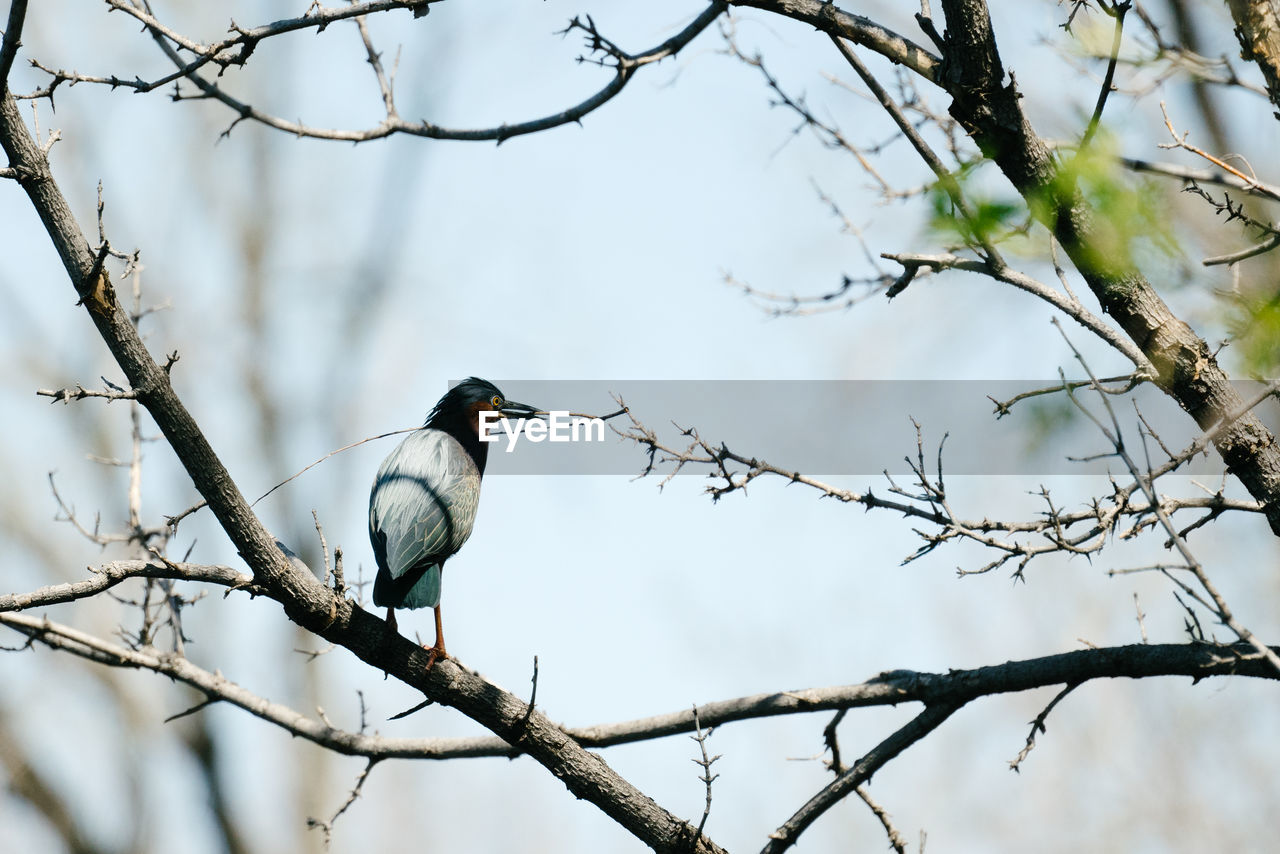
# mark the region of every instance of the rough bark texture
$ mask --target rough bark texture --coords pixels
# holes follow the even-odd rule
[[[820,0],[731,0],[730,5],[759,8],[804,22],[826,33],[844,38],[856,44],[863,45],[929,80],[935,80],[940,64],[940,58],[921,46],[867,18],[843,11],[833,3]]]
[[[362,660],[416,688],[435,701],[458,709],[548,768],[575,796],[588,800],[652,848],[661,852],[719,852],[719,847],[706,837],[696,838],[696,829],[668,812],[571,739],[558,726],[519,699],[448,660],[429,669],[425,650],[389,630],[387,624],[344,599],[290,562],[254,514],[194,420],[175,393],[168,374],[149,354],[52,176],[46,156],[29,133],[9,92],[0,93],[0,142],[43,223],[85,308],[142,403],[160,428],[203,497],[267,594],[280,603],[293,622],[351,651]]]
[[[947,22],[945,63],[938,82],[954,97],[950,111],[1050,227],[1102,306],[1145,353],[1158,371],[1157,384],[1180,404],[1202,429],[1212,427],[1224,414],[1239,410],[1244,402],[1201,338],[1171,311],[1142,273],[1121,258],[1093,250],[1100,242],[1094,238],[1107,224],[1098,222],[1076,187],[1064,188],[1059,180],[1060,164],[1024,116],[1012,77],[1007,83],[984,0],[942,0]],[[1280,447],[1259,419],[1250,412],[1219,434],[1213,443],[1230,470],[1265,507],[1272,531],[1280,536]]]
[[[1228,0],[1227,4],[1236,25],[1235,32],[1241,46],[1242,59],[1255,63],[1263,73],[1270,98],[1274,106],[1280,109],[1280,0]],[[1280,119],[1280,111],[1276,115]]]
[[[943,59],[889,30],[819,0],[732,0],[731,5],[756,7],[802,21],[826,33],[848,39],[905,66],[944,88],[953,98],[950,111],[983,150],[996,163],[1058,239],[1104,309],[1144,353],[1157,369],[1156,384],[1172,397],[1205,429],[1213,427],[1224,414],[1238,411],[1245,403],[1206,345],[1187,324],[1173,314],[1144,275],[1124,259],[1095,250],[1097,236],[1108,224],[1098,222],[1079,190],[1062,186],[1060,163],[1030,125],[1022,110],[1012,77],[1007,85],[985,0],[941,0],[947,26]],[[1271,530],[1280,536],[1280,447],[1261,421],[1250,412],[1216,435],[1214,445],[1228,467],[1254,498],[1263,503]],[[1253,45],[1277,39],[1273,14],[1249,30]],[[1273,11],[1277,0],[1236,1],[1261,16],[1264,8]]]

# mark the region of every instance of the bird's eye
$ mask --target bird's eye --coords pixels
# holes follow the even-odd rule
[[[502,403],[502,397],[496,395],[491,398],[491,405],[496,408],[500,407]]]

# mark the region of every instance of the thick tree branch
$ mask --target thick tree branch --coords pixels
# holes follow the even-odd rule
[[[1209,348],[1185,322],[1175,316],[1142,273],[1124,258],[1099,250],[1101,224],[1075,184],[1062,180],[1062,167],[1025,117],[1014,82],[1007,83],[985,0],[942,0],[947,22],[945,65],[930,53],[881,28],[817,0],[754,0],[740,3],[785,15],[862,45],[908,67],[947,90],[954,97],[950,111],[989,158],[993,159],[1062,245],[1102,305],[1156,369],[1156,382],[1205,429],[1242,402]],[[1257,417],[1249,413],[1217,437],[1214,444],[1230,470],[1263,505],[1272,531],[1280,536],[1280,445]]]
[[[1241,46],[1242,57],[1255,63],[1263,73],[1271,102],[1280,111],[1280,8],[1275,0],[1227,0],[1227,5],[1236,24],[1235,32]]]
[[[227,534],[268,596],[280,602],[293,622],[353,652],[360,659],[418,689],[437,702],[452,706],[502,737],[523,735],[525,750],[578,796],[591,802],[656,851],[689,852],[693,828],[666,811],[607,766],[601,759],[581,748],[539,712],[526,717],[524,702],[448,660],[429,668],[425,651],[346,599],[340,598],[313,576],[293,564],[257,518],[197,424],[174,391],[168,373],[149,355],[127,311],[120,305],[105,268],[87,242],[51,174],[48,160],[21,120],[14,98],[6,92],[0,100],[0,140],[12,166],[24,176],[20,180],[55,247],[75,290],[110,351]],[[719,851],[705,836],[692,847],[696,851]]]
[[[584,748],[602,748],[657,739],[754,719],[920,702],[927,705],[964,704],[982,697],[1032,690],[1055,685],[1078,685],[1096,679],[1186,676],[1198,681],[1211,676],[1246,676],[1280,681],[1280,675],[1255,648],[1245,643],[1231,645],[1197,644],[1142,644],[1105,648],[1093,648],[978,668],[935,673],[895,669],[853,685],[764,693],[703,704],[669,713],[614,723],[556,729]],[[26,615],[0,614],[0,622],[40,644],[110,666],[149,669],[191,686],[208,698],[196,708],[223,701],[336,753],[376,759],[449,759],[512,756],[512,743],[500,738],[391,738],[341,730],[252,693],[218,673],[207,671],[185,658],[148,647],[129,649],[50,620]]]
[[[1202,428],[1207,428],[1224,414],[1238,408],[1242,400],[1206,344],[1187,324],[1175,316],[1142,273],[1126,259],[1100,250],[1099,230],[1105,228],[1073,182],[1064,182],[1061,166],[1027,120],[1013,81],[1007,84],[985,0],[942,0],[947,22],[947,66],[939,82],[954,97],[950,111],[1025,198],[1063,247],[1102,305],[1157,369],[1156,383],[1182,405]],[[1215,446],[1230,470],[1264,506],[1272,531],[1280,536],[1280,445],[1257,417],[1249,413],[1216,437]]]
[[[825,812],[868,780],[880,768],[913,744],[923,739],[960,708],[962,704],[954,702],[928,706],[907,724],[895,732],[858,760],[849,770],[825,787],[772,834],[769,842],[762,850],[762,854],[780,854],[795,844],[800,834]]]
[[[0,93],[8,89],[7,80],[18,50],[21,45],[21,37],[24,24],[27,5],[26,0],[11,0],[9,13],[3,39],[0,43]]]
[[[1,623],[52,649],[70,653],[108,666],[151,670],[183,683],[204,694],[206,700],[193,709],[170,716],[171,720],[214,703],[223,702],[236,706],[299,737],[340,754],[372,758],[451,759],[484,756],[509,756],[511,747],[501,739],[482,738],[433,739],[429,738],[387,738],[340,730],[322,721],[310,718],[291,708],[256,695],[218,673],[203,669],[184,657],[148,647],[133,649],[111,643],[68,626],[28,615],[0,614]]]
[[[940,58],[923,47],[865,17],[843,11],[833,3],[820,0],[731,0],[731,5],[756,8],[799,20],[833,37],[840,37],[875,51],[893,62],[904,66],[928,80],[936,82],[942,63]]]

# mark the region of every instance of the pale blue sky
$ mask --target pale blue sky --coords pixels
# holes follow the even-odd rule
[[[819,293],[866,269],[861,251],[819,200],[811,181],[833,196],[877,251],[934,250],[915,205],[879,202],[849,155],[822,148],[770,99],[756,71],[724,56],[716,32],[644,75],[584,124],[497,145],[397,139],[361,145],[295,140],[244,124],[218,143],[230,116],[216,106],[79,86],[58,91],[53,168],[87,229],[101,178],[113,244],[144,251],[146,299],[171,305],[144,326],[154,352],[181,351],[174,384],[250,497],[349,440],[418,423],[453,378],[609,379],[625,397],[627,381],[671,379],[1050,379],[1071,361],[1043,303],[966,273],[920,280],[891,303],[879,296],[845,313],[776,321],[721,281],[726,272],[775,292]],[[1139,593],[1153,640],[1181,640],[1181,616],[1164,583],[1149,577],[1106,578],[1107,568],[1150,562],[1159,551],[1122,543],[1095,563],[1046,560],[1019,586],[1002,573],[957,581],[954,570],[986,559],[960,547],[900,568],[917,543],[907,524],[765,481],[714,506],[693,476],[657,491],[655,479],[490,476],[473,536],[445,573],[443,602],[450,652],[508,689],[526,695],[533,655],[540,657],[539,706],[553,718],[576,725],[638,717],[749,693],[856,682],[888,669],[968,667],[1138,638],[1132,594]],[[1005,769],[1051,692],[981,701],[877,775],[873,791],[913,842],[927,829],[930,851],[981,851],[996,837],[1010,850],[1141,849],[1162,822],[1178,832],[1147,849],[1253,835],[1275,783],[1250,769],[1280,736],[1262,685],[1168,681],[1088,686],[1062,704],[1020,776]],[[69,538],[47,493],[48,470],[80,510],[119,524],[122,476],[85,461],[84,453],[126,454],[128,414],[122,403],[50,407],[33,389],[117,378],[22,194],[0,185],[8,311],[3,406],[11,437],[0,464],[26,505],[27,538],[6,528],[12,589],[33,589],[103,558],[87,544],[63,544],[53,578],[32,541]],[[503,8],[442,2],[422,21],[397,12],[372,28],[388,62],[403,43],[397,88],[402,114],[465,126],[520,120],[577,102],[606,78],[572,62],[580,43],[550,33],[584,10],[628,49],[659,43],[702,7],[673,1],[599,9],[552,0]],[[527,759],[383,764],[336,828],[333,851],[640,851],[639,844]],[[194,776],[159,720],[182,709],[183,695],[143,673],[121,677],[144,734],[97,713],[105,689],[89,669],[41,652],[2,659],[9,699],[1,700],[107,839],[126,830],[105,793],[121,787],[119,753],[144,757],[155,847],[211,852]],[[277,605],[215,592],[188,612],[189,657],[274,700],[323,705],[336,725],[357,726],[356,690],[364,691],[373,728],[391,736],[456,735],[479,729],[452,711],[432,708],[393,724],[384,720],[418,698],[338,651],[306,665]],[[715,732],[709,749],[722,755],[708,833],[732,850],[752,850],[823,783],[821,716],[735,724]],[[322,811],[340,805],[362,763],[321,757],[317,750],[233,709],[209,710],[231,747],[223,774],[250,835],[265,851],[285,849],[306,833],[288,791],[295,778],[323,774]],[[351,25],[262,45],[246,73],[228,72],[228,83],[313,124],[362,125],[378,120],[378,94]],[[346,553],[348,578],[372,561],[365,532],[368,485],[389,440],[335,457],[260,506],[269,528],[314,550],[310,510]],[[843,69],[826,39],[797,24],[742,12],[737,36],[859,144],[889,138],[888,121],[869,104],[822,79]],[[25,43],[32,56],[86,73],[160,75],[166,62],[121,14],[53,2],[33,5]],[[1047,44],[1064,12],[1047,3],[997,5],[1005,45],[1034,118],[1049,136],[1077,133],[1096,83],[1070,77]],[[1277,631],[1275,610],[1253,606],[1274,590],[1274,543],[1256,519],[1225,520],[1196,545],[1247,623],[1263,635]],[[605,751],[604,758],[668,809],[695,818],[703,808],[691,741],[682,737]],[[883,846],[883,831],[856,800],[826,815],[801,841],[806,852]],[[1037,478],[952,479],[948,485],[970,514],[1028,511]],[[149,447],[144,510],[152,521],[191,502],[191,488],[165,449]],[[255,339],[246,323],[242,232],[262,237],[267,330]],[[840,731],[847,756],[867,750],[911,714],[900,709],[852,711]],[[256,359],[282,415],[275,448],[262,448],[241,366]],[[187,520],[172,551],[209,563],[237,560],[208,517]],[[1110,107],[1129,154],[1158,155],[1149,115],[1117,96]],[[0,820],[28,852],[56,851],[42,826],[17,802],[0,799]],[[923,182],[926,172],[899,142],[876,165],[903,187]],[[120,614],[105,604],[49,614],[109,635]],[[859,7],[914,36],[914,2]],[[218,38],[229,10],[181,19],[202,39]],[[235,8],[242,25],[299,12],[279,4]],[[1126,367],[1068,324],[1102,374]],[[1065,500],[1084,501],[1093,485],[1065,477],[1051,482]],[[1209,757],[1185,739],[1252,731],[1250,751],[1235,738],[1216,739]],[[401,614],[401,630],[431,636],[430,613]],[[69,730],[118,743],[71,751],[63,738]],[[860,442],[855,421],[830,425],[830,442]],[[1203,313],[1206,300],[1184,290],[1173,298],[1182,310]],[[303,697],[305,667],[320,670],[318,697]],[[655,428],[683,413],[640,413]],[[915,449],[904,411],[900,455]],[[1246,107],[1275,133],[1261,101]],[[949,425],[924,424],[932,443]]]

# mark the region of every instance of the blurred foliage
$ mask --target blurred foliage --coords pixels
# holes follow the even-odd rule
[[[1033,252],[1020,238],[1027,234],[1030,215],[1042,222],[1054,218],[1057,201],[1081,193],[1108,227],[1097,231],[1100,242],[1092,248],[1097,261],[1105,266],[1114,263],[1132,264],[1139,260],[1180,258],[1183,254],[1176,236],[1166,186],[1154,180],[1139,178],[1123,167],[1117,138],[1101,128],[1086,148],[1061,155],[1059,172],[1044,195],[1028,205],[1008,186],[993,191],[979,166],[967,166],[956,172],[954,178],[973,216],[963,217],[953,203],[942,181],[933,183],[929,192],[931,211],[928,225],[932,238],[953,244],[957,242],[972,249],[984,241],[1002,244],[1017,254]],[[1039,243],[1034,251],[1043,253],[1043,243]]]
[[[1164,187],[1153,180],[1138,177],[1124,168],[1118,139],[1104,128],[1100,128],[1088,146],[1062,156],[1059,172],[1044,196],[1032,202],[1038,219],[1052,219],[1056,200],[1072,198],[1076,193],[1083,195],[1097,218],[1106,223],[1106,228],[1095,229],[1096,241],[1089,249],[1100,266],[1136,264],[1141,256],[1156,255],[1175,258],[1181,254]]]
[[[1263,302],[1242,300],[1232,320],[1231,329],[1236,357],[1242,361],[1244,369],[1250,373],[1265,378],[1275,377],[1280,369],[1280,292],[1276,292]]]
[[[969,207],[971,216],[966,218],[957,209],[943,181],[934,182],[929,189],[930,215],[928,221],[928,230],[933,239],[950,245],[959,244],[972,248],[979,246],[982,242],[1001,243],[1013,235],[1024,232],[1028,212],[1021,198],[1010,189],[1003,193],[993,193],[985,187],[985,176],[980,174],[984,160],[974,164],[966,164],[954,174],[954,180]]]

